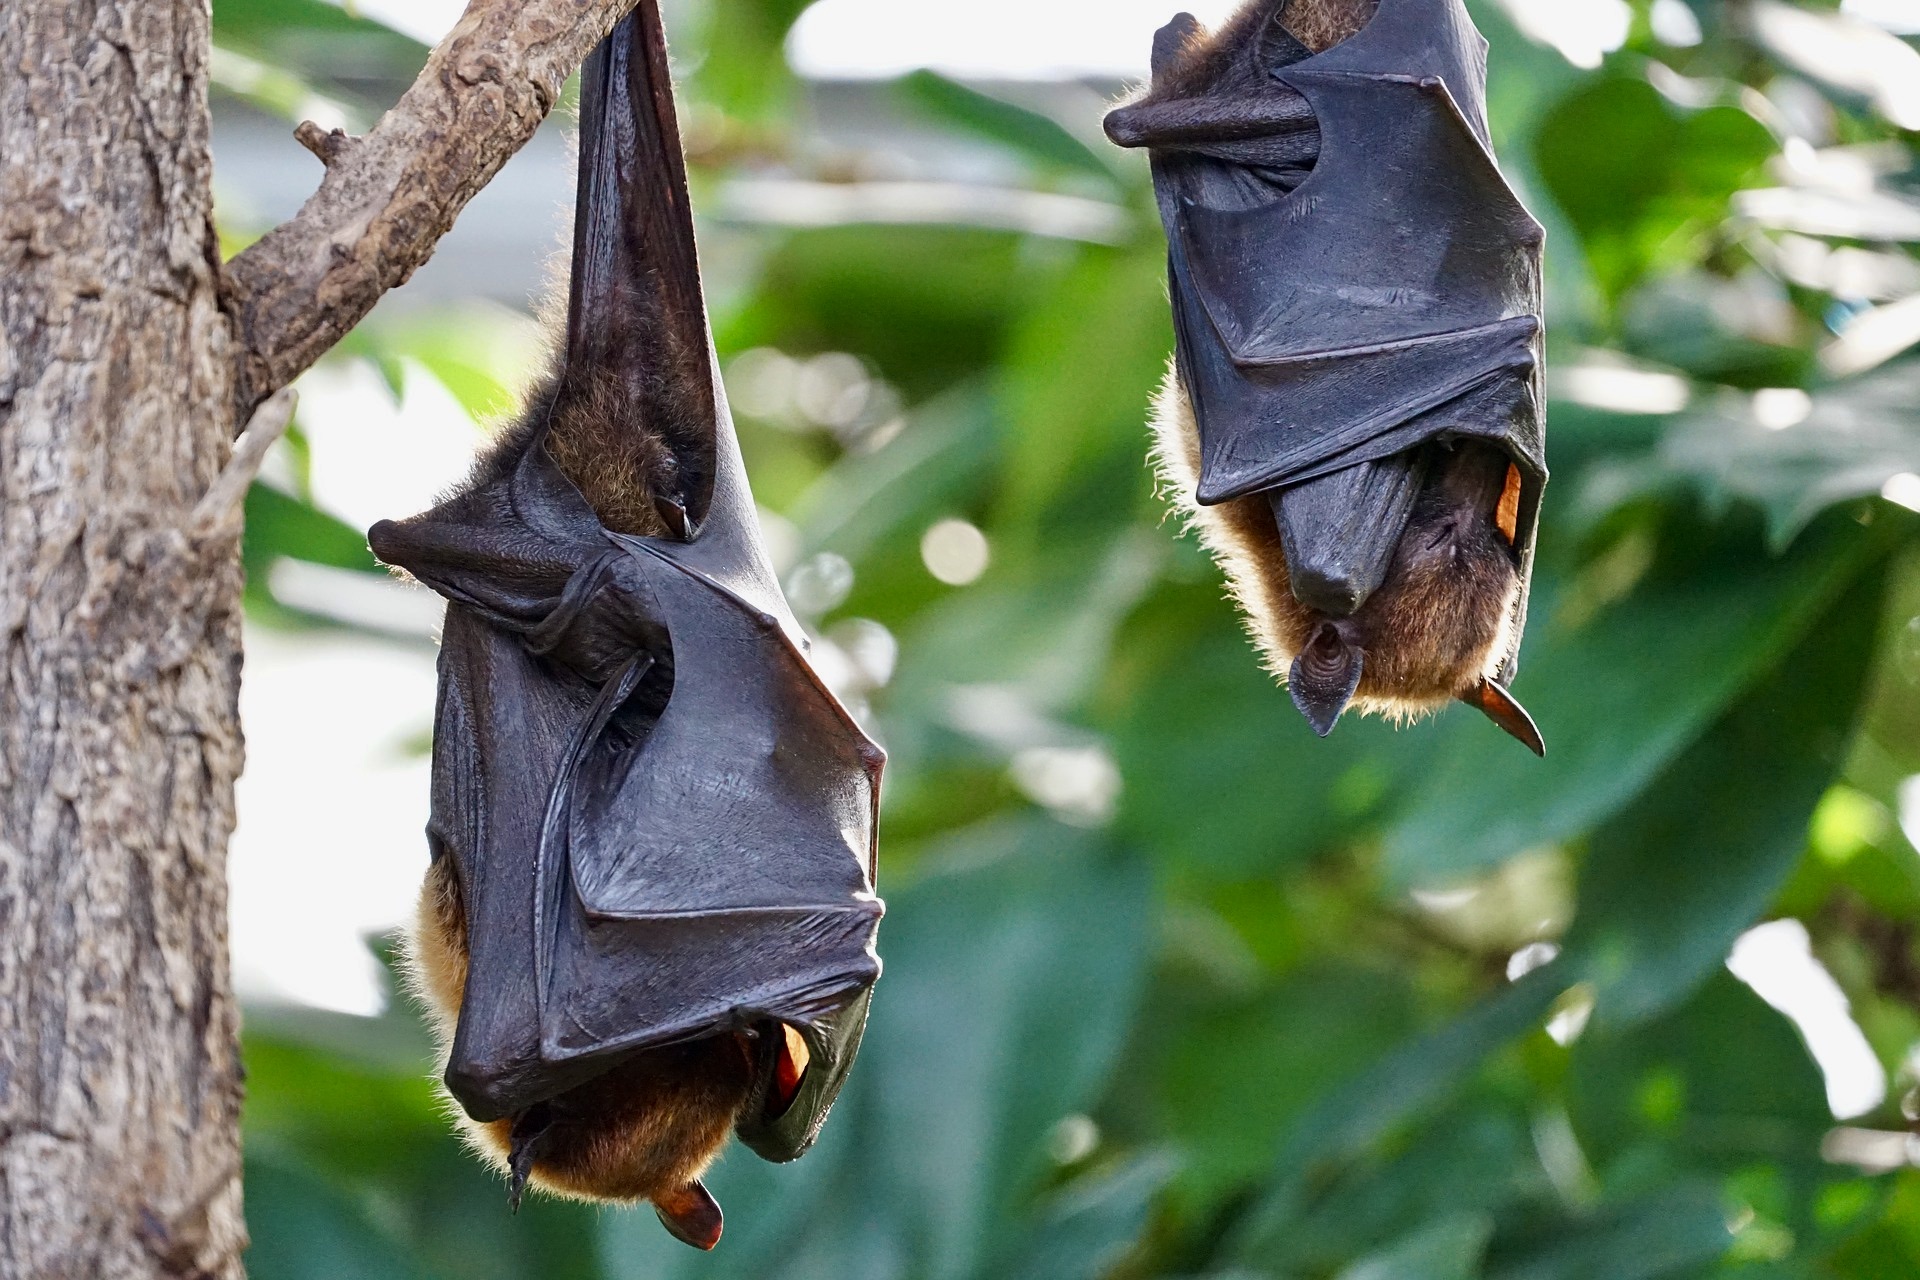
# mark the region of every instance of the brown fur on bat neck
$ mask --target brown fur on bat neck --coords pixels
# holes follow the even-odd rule
[[[510,1177],[516,1205],[522,1186],[529,1184],[561,1197],[594,1201],[651,1201],[670,1232],[695,1247],[711,1249],[719,1237],[720,1212],[699,1180],[727,1142],[754,1088],[751,1057],[743,1036],[725,1035],[628,1054],[603,1073],[511,1118],[474,1123],[455,1104],[450,1107],[471,1146]],[[468,975],[467,923],[451,859],[441,857],[427,871],[405,957],[410,987],[429,1013],[444,1059],[452,1041]]]
[[[705,352],[684,351],[646,297],[628,297],[632,312],[623,318],[632,331],[607,337],[627,345],[619,370],[587,361],[569,366],[540,382],[514,422],[499,432],[479,459],[468,487],[478,487],[511,470],[534,443],[543,443],[558,469],[576,487],[604,526],[614,532],[643,537],[688,537],[686,483],[679,457],[690,454],[689,443],[712,431],[713,405],[705,387]]]
[[[1210,33],[1196,23],[1186,26],[1173,61],[1155,77],[1155,96],[1177,97],[1257,84],[1265,80],[1266,67],[1247,52],[1260,50],[1265,41],[1255,36],[1256,31],[1271,36],[1283,33],[1313,53],[1321,52],[1357,34],[1372,20],[1380,0],[1251,0]]]
[[[1499,451],[1469,442],[1444,459],[1416,505],[1384,582],[1355,613],[1339,619],[1310,608],[1295,597],[1279,529],[1266,494],[1255,494],[1204,508],[1193,502],[1200,471],[1199,437],[1190,402],[1176,372],[1171,369],[1156,404],[1154,458],[1165,491],[1177,502],[1221,567],[1271,672],[1294,685],[1298,703],[1305,683],[1346,684],[1329,717],[1302,708],[1323,735],[1345,707],[1402,721],[1432,713],[1457,698],[1479,708],[1538,753],[1538,731],[1495,681],[1509,648],[1521,582],[1502,521],[1507,519],[1516,475]]]

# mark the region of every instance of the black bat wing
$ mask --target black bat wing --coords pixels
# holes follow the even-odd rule
[[[697,529],[706,519],[715,478],[719,434],[713,430],[716,402],[722,399],[708,331],[686,175],[657,0],[644,0],[590,56],[581,71],[580,159],[565,349],[566,370],[616,370],[637,402],[652,401],[650,420],[668,432],[679,465],[689,525]],[[669,387],[678,404],[658,404]]]
[[[373,549],[448,598],[435,743],[432,836],[436,857],[452,857],[466,915],[470,970],[445,1079],[462,1108],[479,1121],[516,1115],[641,1049],[783,1021],[801,1032],[813,1055],[795,1101],[778,1115],[753,1106],[739,1134],[767,1159],[793,1159],[812,1142],[855,1055],[879,964],[873,945],[882,906],[873,889],[881,754],[817,676],[767,558],[708,336],[656,3],[643,0],[588,64],[568,339],[560,379],[613,374],[636,414],[661,431],[678,465],[681,535],[639,539],[609,531],[552,459],[538,430],[461,492],[422,516],[373,528]]]
[[[809,1035],[819,1084],[837,1085],[852,1057],[843,1031],[859,1029],[841,1015],[880,975],[873,939],[883,908],[873,892],[875,823],[881,755],[821,682],[781,620],[722,583],[679,565],[649,540],[625,539],[614,590],[641,599],[675,638],[671,695],[658,716],[636,715],[644,733],[620,728],[620,702],[648,697],[638,666],[609,687],[554,795],[540,851],[539,982],[543,1058],[561,1063],[779,1020]]]

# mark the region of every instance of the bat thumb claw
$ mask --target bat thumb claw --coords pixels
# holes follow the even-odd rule
[[[698,1179],[679,1189],[654,1200],[656,1215],[669,1233],[682,1242],[703,1251],[710,1251],[716,1247],[722,1235],[724,1219],[719,1203]]]

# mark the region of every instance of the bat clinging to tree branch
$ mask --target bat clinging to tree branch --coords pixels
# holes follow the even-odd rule
[[[559,368],[455,494],[424,515],[373,527],[373,550],[447,597],[434,751],[430,868],[412,952],[416,984],[436,1011],[446,1048],[445,1083],[479,1145],[508,1168],[516,1201],[526,1183],[585,1198],[650,1201],[673,1234],[703,1248],[718,1241],[721,1214],[699,1177],[731,1134],[771,1160],[795,1159],[812,1143],[853,1061],[876,977],[875,827],[882,756],[817,676],[766,557],[710,345],[657,1],[644,0],[593,55],[583,74],[580,170],[566,336]]]
[[[1459,0],[1254,0],[1212,36],[1183,13],[1157,35],[1148,92],[1107,116],[1107,132],[1120,145],[1148,147],[1169,250],[1176,361],[1158,407],[1158,464],[1225,568],[1258,642],[1316,732],[1325,735],[1348,707],[1406,718],[1464,699],[1537,752],[1543,747],[1531,720],[1507,692],[1520,644],[1545,467],[1541,377],[1540,230],[1501,177],[1490,150],[1484,111],[1485,45]]]

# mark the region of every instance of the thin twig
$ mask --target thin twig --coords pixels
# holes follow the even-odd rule
[[[227,464],[196,504],[189,521],[190,535],[198,541],[240,528],[242,506],[249,487],[258,474],[269,450],[286,432],[294,416],[298,395],[292,388],[283,388],[261,404],[236,442]]]

